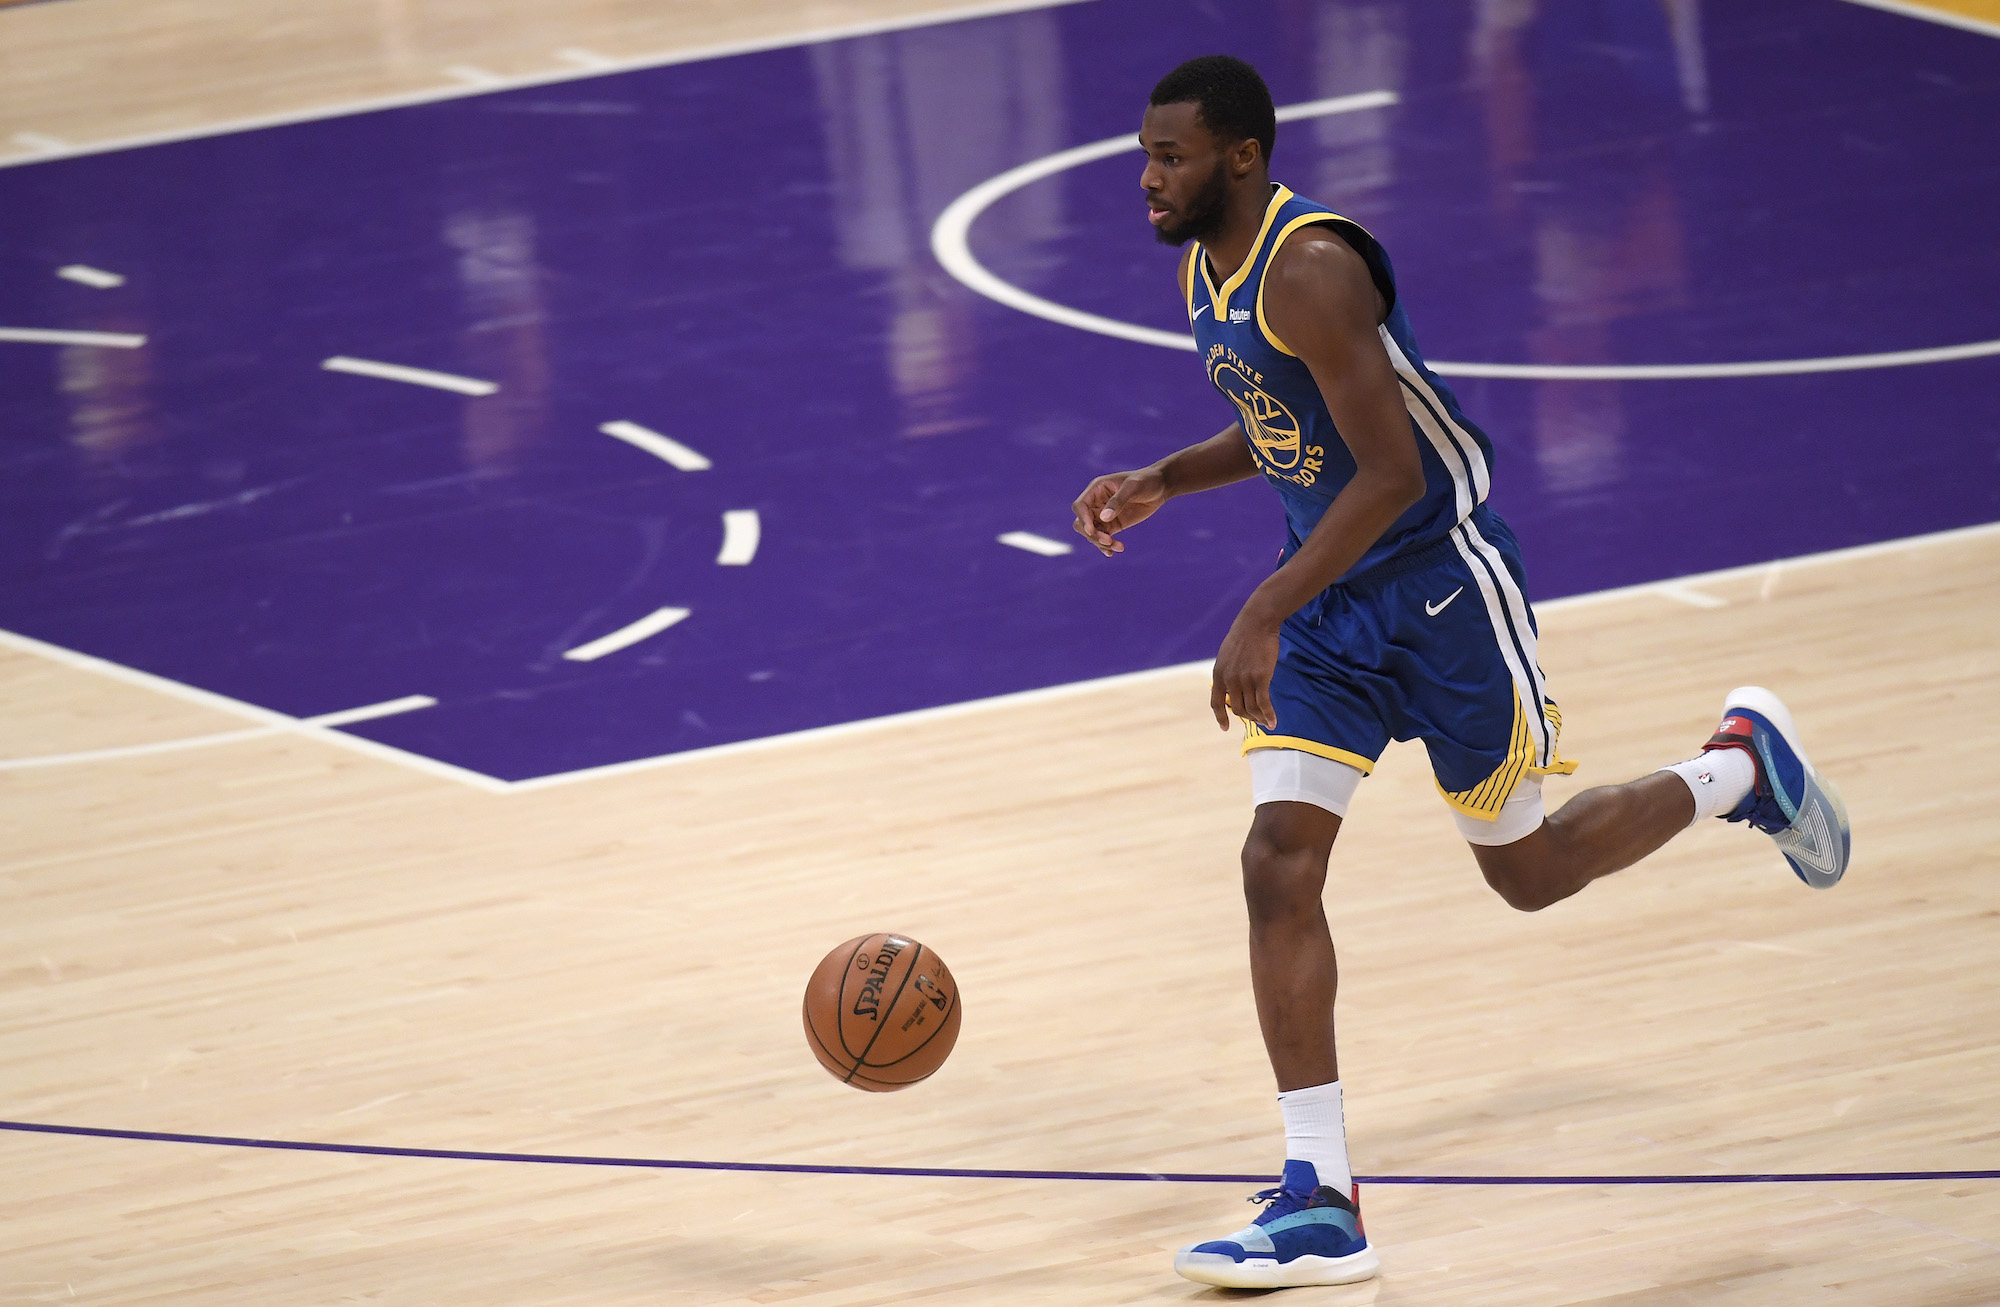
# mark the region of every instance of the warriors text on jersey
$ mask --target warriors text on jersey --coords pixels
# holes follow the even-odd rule
[[[1218,285],[1204,248],[1196,245],[1185,289],[1191,327],[1211,382],[1235,405],[1261,471],[1284,500],[1289,529],[1287,555],[1296,550],[1357,469],[1308,368],[1268,327],[1262,297],[1267,266],[1285,240],[1303,226],[1327,225],[1362,256],[1389,310],[1378,331],[1398,378],[1422,458],[1426,487],[1423,497],[1391,525],[1342,580],[1360,574],[1390,558],[1440,541],[1488,497],[1492,454],[1488,438],[1463,415],[1453,394],[1425,365],[1396,292],[1391,264],[1384,250],[1364,228],[1276,184],[1261,229],[1248,257],[1234,274]]]

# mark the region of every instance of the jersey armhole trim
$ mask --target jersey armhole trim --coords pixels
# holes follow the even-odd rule
[[[1393,283],[1385,290],[1379,278],[1375,262],[1366,252],[1356,247],[1339,228],[1343,225],[1355,229],[1373,243],[1373,235],[1352,220],[1331,212],[1317,212],[1294,218],[1283,227],[1271,245],[1264,276],[1260,278],[1256,299],[1255,316],[1261,333],[1270,345],[1287,356],[1296,357],[1296,353],[1283,343],[1270,327],[1265,315],[1264,292],[1268,278],[1270,261],[1274,260],[1291,234],[1302,227],[1321,224],[1334,228],[1337,235],[1358,255],[1362,257],[1372,284],[1385,299],[1388,313],[1393,314],[1396,301]]]

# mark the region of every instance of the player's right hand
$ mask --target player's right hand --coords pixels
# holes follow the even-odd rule
[[[1095,479],[1073,503],[1074,528],[1108,557],[1124,550],[1124,545],[1114,538],[1117,533],[1149,517],[1167,500],[1165,478],[1155,467],[1103,475]]]

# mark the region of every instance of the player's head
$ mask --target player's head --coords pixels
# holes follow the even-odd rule
[[[1265,82],[1250,64],[1230,56],[1214,55],[1189,60],[1166,75],[1153,89],[1142,125],[1141,142],[1149,158],[1142,179],[1158,238],[1169,245],[1214,238],[1226,220],[1228,194],[1233,185],[1264,186],[1277,129],[1272,99]]]

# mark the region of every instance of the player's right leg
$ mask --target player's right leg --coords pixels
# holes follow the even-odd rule
[[[1252,1196],[1265,1210],[1242,1230],[1180,1250],[1174,1268],[1187,1279],[1230,1288],[1267,1288],[1348,1283],[1373,1277],[1380,1263],[1362,1231],[1347,1154],[1333,1017],[1338,968],[1322,899],[1331,847],[1363,771],[1348,763],[1289,748],[1262,748],[1251,754],[1255,815],[1242,858],[1253,986],[1261,1029],[1276,1079],[1286,1132],[1286,1160],[1278,1185]]]

